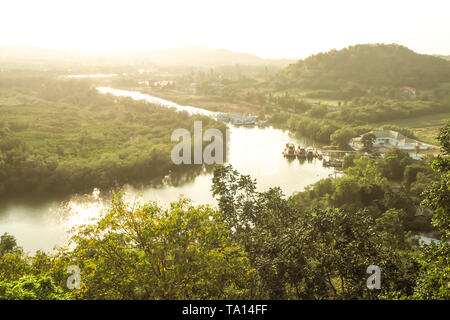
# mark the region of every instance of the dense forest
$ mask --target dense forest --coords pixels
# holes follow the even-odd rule
[[[359,153],[345,159],[345,177],[321,180],[303,192],[286,198],[277,186],[263,192],[256,191],[256,182],[251,177],[240,174],[230,166],[217,166],[214,172],[212,192],[218,202],[218,208],[195,206],[187,199],[181,198],[167,207],[161,207],[156,202],[127,204],[118,193],[107,211],[94,223],[78,227],[73,236],[71,248],[62,248],[51,253],[38,252],[32,257],[26,256],[12,234],[3,234],[0,240],[0,299],[450,299],[450,243],[450,163],[450,123],[440,130],[441,154],[428,162],[414,161],[401,150],[393,149],[383,158],[373,159]],[[368,265],[381,267],[382,279],[380,290],[369,290],[366,285]],[[438,234],[441,240],[427,244],[418,242],[412,235],[425,230]],[[433,212],[427,216],[415,216],[413,212],[418,204]]]
[[[134,184],[142,183],[153,177],[162,177],[170,171],[182,170],[170,160],[171,150],[176,143],[169,140],[174,130],[180,128],[192,129],[195,120],[201,120],[205,129],[213,126],[224,130],[224,125],[204,116],[192,116],[147,102],[109,96],[100,93],[90,84],[74,80],[45,75],[46,73],[18,76],[16,72],[2,74],[0,80],[0,196],[25,194],[66,193],[90,192],[94,187],[109,188],[127,183]]]

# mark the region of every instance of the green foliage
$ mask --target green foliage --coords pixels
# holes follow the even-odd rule
[[[305,210],[317,208],[325,209],[330,207],[344,209],[351,212],[365,209],[372,217],[377,218],[390,209],[396,209],[404,211],[401,219],[406,231],[417,233],[427,233],[433,231],[429,217],[415,217],[416,208],[422,199],[420,195],[428,185],[438,179],[427,163],[410,159],[408,155],[392,149],[387,158],[372,159],[359,153],[349,155],[344,158],[344,170],[345,176],[337,179],[327,178],[307,187],[305,191],[294,195],[290,198],[299,207]]]
[[[328,120],[323,120],[311,118],[303,116],[299,116],[295,115],[287,119],[287,126],[289,130],[298,134],[302,136],[324,143],[330,143],[330,136],[339,128]],[[272,123],[277,123],[272,120],[275,116],[271,120]]]
[[[369,123],[389,122],[397,119],[402,120],[412,118],[427,116],[431,114],[448,113],[450,109],[450,104],[446,103],[425,101],[407,101],[397,100],[387,97],[373,97],[372,99],[355,101],[347,104],[340,109],[334,116],[336,118],[348,124],[358,123],[371,124]],[[397,131],[406,129],[398,128],[391,125],[385,125],[385,129],[389,129]],[[404,131],[402,133],[408,136],[413,136],[411,131]]]
[[[396,87],[407,85],[422,88],[435,87],[437,84],[450,81],[450,62],[433,56],[417,54],[407,48],[395,44],[389,45],[377,44],[375,45],[361,45],[351,46],[341,50],[332,50],[326,53],[317,54],[293,64],[279,72],[272,81],[273,85],[278,88],[329,89],[347,88],[348,96],[357,96],[361,92],[353,85],[357,83],[359,87],[385,86]],[[345,96],[342,95],[336,98],[340,99]]]
[[[0,281],[10,281],[17,280],[21,277],[25,275],[30,271],[30,267],[27,261],[22,254],[14,253],[7,253],[0,257]]]
[[[7,233],[4,233],[0,238],[0,257],[8,253],[15,254],[21,254],[22,252],[22,248],[18,246],[16,240],[14,236]]]
[[[286,113],[275,113],[271,118],[271,123],[277,124],[281,124],[286,122],[290,117],[290,115]]]
[[[272,105],[279,109],[283,111],[288,111],[293,112],[297,114],[302,113],[310,109],[312,107],[303,100],[295,98],[296,97],[290,96],[286,91],[284,94],[276,95],[268,95],[267,99],[263,101],[270,105]],[[319,117],[327,111],[322,109],[324,108],[320,108],[316,110],[312,109],[311,111],[313,115]]]
[[[343,209],[304,209],[291,199],[285,199],[278,187],[264,192],[256,192],[256,184],[247,176],[241,175],[229,166],[222,166],[215,169],[213,181],[213,194],[217,199],[226,224],[233,231],[233,237],[243,244],[249,255],[251,266],[256,270],[257,280],[252,290],[258,298],[283,299],[291,298],[304,299],[337,299],[376,298],[376,295],[365,287],[366,276],[365,271],[370,264],[378,264],[384,271],[385,291],[394,290],[407,292],[412,285],[409,280],[399,283],[397,278],[405,279],[404,274],[408,273],[403,263],[410,258],[393,248],[409,248],[398,212],[389,211],[379,220],[375,220],[366,210],[357,210],[353,212]],[[323,184],[321,188],[326,193],[330,186]],[[397,238],[392,238],[392,231],[397,232]]]
[[[440,180],[430,185],[423,194],[425,198],[422,204],[427,207],[433,210],[432,224],[441,232],[442,238],[438,243],[433,243],[423,246],[420,251],[417,260],[420,265],[420,273],[414,291],[414,298],[421,299],[450,299],[450,245],[447,241],[450,235],[450,166],[448,157],[450,153],[450,122],[441,129],[438,138],[441,143],[441,155],[433,161],[432,168],[440,175]]]
[[[413,299],[429,300],[432,299],[450,300],[450,244],[442,241],[438,243],[433,242],[428,245],[423,246],[420,251],[417,259],[420,265],[420,272],[417,278],[417,282],[414,291]]]
[[[450,153],[450,122],[447,122],[447,125],[441,129],[438,138],[441,143],[441,154],[434,161],[432,165],[433,170],[437,172],[440,176],[440,181],[433,183],[424,193],[425,198],[422,205],[429,207],[434,211],[433,220],[433,225],[439,229],[445,238],[450,238],[450,161],[449,157]]]
[[[335,131],[330,137],[332,143],[338,146],[342,149],[345,150],[349,148],[348,142],[349,144],[350,139],[356,136],[356,132],[352,129],[347,127],[345,127]]]
[[[79,265],[82,270],[83,288],[79,294],[82,299],[237,299],[246,297],[250,271],[246,255],[239,245],[230,238],[228,230],[223,226],[219,213],[206,206],[193,207],[186,199],[181,199],[177,202],[171,204],[169,209],[163,209],[155,203],[137,204],[125,204],[120,197],[116,196],[112,203],[112,207],[94,224],[80,227],[73,239],[76,246],[72,254],[73,263]]]
[[[20,278],[19,280],[11,282],[0,281],[0,300],[66,300],[70,299],[70,295],[63,293],[62,289],[56,286],[51,278],[46,276],[38,278],[32,275],[28,275]]]
[[[388,178],[394,180],[399,180],[403,177],[406,166],[414,162],[413,161],[410,156],[408,152],[397,148],[392,148],[385,153],[382,168],[383,166],[384,175]]]
[[[376,138],[375,134],[371,133],[367,133],[362,136],[361,141],[363,144],[365,148],[370,149],[372,148],[374,141],[375,143]]]
[[[0,139],[0,196],[28,194],[62,194],[91,192],[93,188],[107,189],[125,184],[143,184],[151,178],[167,175],[169,171],[176,172],[181,168],[173,164],[170,158],[171,150],[175,143],[170,138],[173,131],[179,128],[192,129],[194,120],[201,120],[205,129],[213,126],[224,130],[224,125],[202,116],[191,116],[161,106],[127,98],[123,99],[99,93],[96,89],[83,82],[47,77],[37,79],[33,77],[8,78],[7,87],[27,95],[31,101],[15,105],[0,106],[0,117],[4,126],[8,126],[8,131],[3,130],[6,136]]]
[[[328,112],[327,107],[324,105],[320,105],[311,109],[310,113],[309,113],[312,117],[317,118],[321,118],[325,116]]]

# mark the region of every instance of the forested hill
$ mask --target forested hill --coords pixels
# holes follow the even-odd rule
[[[366,44],[347,47],[339,51],[335,50],[311,56],[287,67],[272,78],[271,84],[279,89],[297,88],[302,89],[337,89],[355,85],[365,87],[371,87],[386,86],[390,87],[409,86],[420,88],[428,88],[433,87],[443,82],[450,82],[450,62],[435,56],[419,54],[403,46],[392,44]]]

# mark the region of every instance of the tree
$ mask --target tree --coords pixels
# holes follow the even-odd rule
[[[374,141],[375,143],[376,138],[375,134],[371,133],[367,133],[362,136],[361,141],[363,143],[364,147],[370,150],[373,146]]]
[[[319,209],[300,209],[296,202],[285,198],[279,188],[274,188],[264,192],[256,192],[256,182],[248,176],[241,175],[230,166],[219,166],[215,168],[212,189],[224,218],[224,223],[233,231],[232,236],[238,242],[242,243],[249,256],[251,267],[256,274],[253,291],[256,298],[285,299],[291,298],[306,299],[339,299],[376,298],[377,293],[369,291],[365,285],[367,278],[366,270],[369,265],[376,264],[383,270],[383,294],[393,290],[405,292],[412,287],[412,283],[403,280],[408,272],[403,266],[406,259],[402,254],[391,247],[393,243],[398,247],[407,248],[406,237],[402,227],[399,212],[388,212],[383,220],[377,221],[365,210],[350,211],[336,208]],[[356,178],[348,189],[359,187]],[[355,197],[350,195],[347,189],[347,194],[352,202]],[[392,232],[398,232],[395,238]]]
[[[310,110],[310,115],[315,118],[320,118],[324,117],[327,113],[328,111],[327,106],[323,105],[320,105],[315,107]]]
[[[429,299],[441,299],[450,300],[450,289],[449,285],[450,281],[450,244],[442,241],[437,243],[431,242],[430,244],[422,246],[418,252],[417,261],[420,267],[420,273],[418,274],[413,296],[414,299],[428,300]]]
[[[112,202],[112,207],[94,224],[80,227],[73,239],[76,245],[72,255],[72,264],[77,264],[82,271],[83,287],[80,293],[81,298],[96,299],[237,299],[245,297],[247,293],[247,283],[251,275],[246,255],[239,245],[232,241],[219,213],[206,206],[193,207],[185,198],[171,204],[170,209],[164,209],[152,202],[144,204],[126,204],[118,194]]]
[[[0,300],[67,300],[71,298],[69,294],[63,293],[63,290],[59,287],[55,285],[51,277],[43,276],[38,278],[31,275],[23,277],[16,281],[10,282],[0,281]]]
[[[450,299],[450,245],[447,241],[450,236],[450,162],[449,158],[450,150],[450,122],[447,122],[446,126],[440,129],[438,137],[441,147],[441,154],[432,162],[432,167],[440,176],[440,181],[434,183],[426,189],[423,194],[425,198],[421,204],[433,210],[432,223],[441,233],[441,240],[437,243],[432,243],[428,245],[424,245],[419,252],[419,256],[417,260],[421,267],[420,273],[415,287],[414,298],[421,299]]]
[[[22,254],[14,253],[6,253],[0,257],[0,281],[13,281],[17,280],[21,277],[29,273],[30,269],[30,266],[28,262],[23,256]]]
[[[387,178],[395,180],[399,180],[403,178],[405,167],[413,162],[408,152],[397,148],[392,148],[386,152],[384,158],[380,159],[381,165],[383,168],[384,174]]]
[[[7,233],[4,233],[0,238],[0,257],[7,253],[14,253],[12,254],[18,253],[22,253],[22,248],[18,246],[16,240],[14,236]]]
[[[343,149],[348,149],[348,144],[350,139],[354,137],[356,134],[354,130],[350,128],[346,127],[345,127],[335,131],[331,136],[331,141],[333,144],[338,146]]]
[[[432,209],[434,213],[432,221],[433,225],[437,227],[445,238],[443,239],[450,237],[450,161],[449,157],[450,153],[450,122],[447,122],[446,126],[440,129],[438,137],[441,147],[441,154],[432,162],[432,169],[440,175],[440,181],[433,183],[424,193],[424,198],[423,205]]]

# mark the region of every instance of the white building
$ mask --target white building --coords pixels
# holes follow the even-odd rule
[[[409,138],[398,132],[390,130],[377,130],[368,132],[374,134],[376,138],[373,144],[373,147],[383,147],[387,148],[396,147],[405,150],[415,150],[416,146],[418,146],[420,150],[428,150],[428,145],[422,143],[416,140]],[[357,149],[361,149],[363,145],[362,146],[361,140],[363,135],[352,139],[351,144],[353,148]]]
[[[412,87],[408,86],[403,86],[401,89],[403,93],[407,94],[409,97],[414,98],[416,97],[416,89]]]

